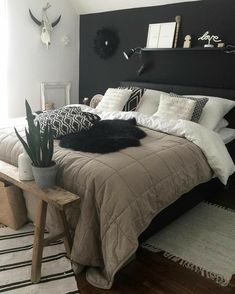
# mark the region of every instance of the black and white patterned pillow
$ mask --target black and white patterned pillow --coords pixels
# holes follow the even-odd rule
[[[52,127],[53,133],[54,138],[57,139],[65,135],[78,132],[82,130],[87,130],[91,128],[96,121],[100,120],[99,116],[82,112],[80,107],[63,107],[58,109],[51,111],[44,112],[36,116],[35,122],[39,122],[41,129],[43,132],[48,122],[51,127]]]
[[[100,120],[100,117],[98,115],[91,113],[87,112],[83,112],[83,115],[86,116],[87,119],[93,124],[94,124]]]
[[[205,98],[199,98],[183,96],[174,93],[170,93],[170,96],[173,97],[174,97],[196,101],[195,109],[194,109],[191,120],[192,121],[197,123],[199,120],[201,116],[203,109],[208,101],[210,99],[203,97]]]
[[[132,95],[131,93],[130,97],[125,105],[123,109],[123,111],[136,111],[137,106],[139,103],[145,91],[146,90],[141,88],[135,87],[118,87],[121,89],[128,89],[132,90]]]

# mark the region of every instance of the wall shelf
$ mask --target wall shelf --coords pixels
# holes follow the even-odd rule
[[[190,48],[141,48],[141,51],[171,51],[219,51],[224,52],[225,50],[225,48],[221,48],[215,47],[211,48],[199,47],[194,47]]]

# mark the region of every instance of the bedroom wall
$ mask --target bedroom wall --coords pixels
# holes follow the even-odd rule
[[[29,16],[28,9],[30,8],[37,17],[41,20],[41,9],[47,2],[43,0],[22,0],[18,1],[14,0],[7,0],[8,5],[9,39],[8,84],[8,101],[9,117],[21,116],[25,114],[24,101],[27,97],[34,111],[40,109],[40,83],[44,81],[53,82],[72,81],[72,102],[78,102],[78,96],[78,22],[79,18],[71,3],[66,0],[50,0],[51,7],[48,11],[48,15],[51,20],[55,19],[61,14],[62,16],[61,21],[55,28],[52,34],[52,44],[48,51],[41,42],[40,37],[40,28],[33,22]],[[71,40],[70,46],[65,47],[61,40],[64,35],[70,36]]]
[[[145,47],[147,37],[148,25],[153,23],[174,21],[176,15],[182,15],[182,24],[179,36],[179,46],[182,47],[185,35],[189,34],[193,37],[192,41],[194,46],[203,46],[196,39],[207,30],[216,35],[218,34],[226,44],[235,44],[235,1],[231,0],[227,0],[225,6],[225,1],[221,0],[208,0],[204,1],[181,3],[169,5],[123,10],[101,13],[88,14],[80,16],[80,101],[85,97],[91,97],[95,94],[100,93],[104,93],[107,88],[117,86],[120,80],[132,80],[185,85],[189,85],[224,88],[235,88],[235,55],[229,55],[221,52],[201,51],[194,51],[187,52],[183,51],[159,52],[144,53],[143,60],[148,61],[152,63],[152,67],[139,77],[136,73],[142,62],[136,54],[128,61],[123,58],[122,51],[139,46]],[[120,41],[119,47],[114,56],[106,60],[101,59],[93,50],[94,45],[93,42],[97,29],[107,27],[116,29],[119,33]]]

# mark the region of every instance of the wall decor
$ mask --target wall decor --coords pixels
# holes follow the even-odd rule
[[[70,45],[71,43],[71,37],[67,35],[64,35],[61,39],[61,41],[64,45],[66,47]]]
[[[190,48],[191,46],[191,36],[190,35],[186,35],[185,38],[183,46],[183,48]]]
[[[43,111],[46,110],[52,110],[70,104],[70,102],[71,82],[44,82],[40,84],[41,96],[41,108]]]
[[[218,43],[217,46],[219,48],[224,48],[225,47],[225,43]]]
[[[166,23],[161,23],[149,24],[147,40],[146,48],[172,48],[173,43],[174,39],[176,24],[176,22],[170,22]]]
[[[53,22],[50,21],[47,15],[47,10],[51,7],[50,3],[46,3],[48,4],[42,9],[42,19],[41,21],[36,18],[33,14],[31,10],[29,8],[29,13],[32,19],[37,25],[41,27],[41,40],[46,46],[48,50],[50,43],[51,45],[51,34],[54,27],[60,22],[61,16],[61,15]]]
[[[202,36],[198,38],[198,40],[207,41],[209,42],[203,46],[208,48],[215,47],[213,46],[215,45],[211,44],[211,40],[212,41],[216,43],[220,43],[222,40],[218,37],[220,36],[213,35],[209,35],[209,31],[206,31]]]
[[[116,30],[108,28],[104,28],[97,31],[96,34],[94,41],[94,49],[95,51],[101,58],[106,59],[114,55],[119,45],[119,36]]]
[[[181,15],[180,17],[179,15],[175,17],[176,24],[175,35],[174,44],[174,48],[176,48],[178,43],[179,32],[181,23],[181,18],[182,20]]]
[[[224,48],[226,48],[225,51],[226,49],[225,53],[231,54],[229,53],[235,54],[235,45],[228,45]]]

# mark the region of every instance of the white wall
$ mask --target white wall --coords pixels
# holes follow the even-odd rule
[[[45,5],[47,1],[39,0],[7,0],[8,4],[9,32],[8,90],[8,101],[9,117],[21,116],[25,114],[24,100],[28,99],[34,111],[40,109],[40,83],[44,81],[53,82],[72,81],[72,103],[78,102],[78,16],[69,0],[49,0],[52,6],[48,11],[49,18],[53,21],[61,14],[62,16],[61,21],[54,29],[52,36],[52,43],[49,50],[41,43],[40,36],[40,27],[35,24],[29,16],[28,9],[30,8],[36,17],[41,20],[41,8]],[[71,36],[71,46],[65,47],[60,39],[65,35]]]
[[[126,9],[140,7],[154,6],[161,5],[176,3],[185,2],[202,1],[200,0],[71,0],[71,1],[76,9],[78,14],[87,14],[92,13],[109,11],[122,9]]]

